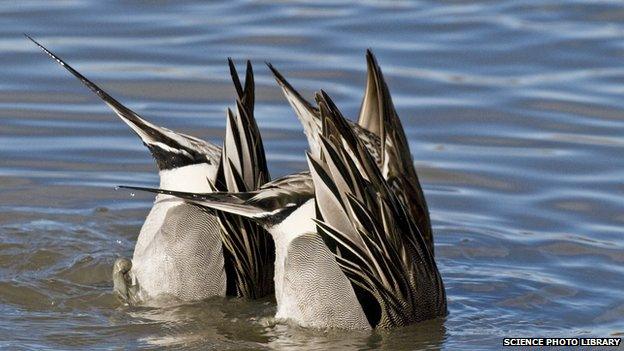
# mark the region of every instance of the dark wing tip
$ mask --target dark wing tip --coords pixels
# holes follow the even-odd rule
[[[231,57],[227,57],[229,58],[227,59],[231,77],[237,94],[238,98],[242,98],[243,94],[243,88],[239,78],[237,70],[233,60]]]
[[[328,100],[330,99],[328,94],[326,93],[324,89],[320,89],[319,92],[321,96],[322,96],[324,100]]]
[[[366,54],[367,58],[375,59],[375,56],[373,52],[372,47],[371,49],[370,47],[366,49]]]
[[[286,80],[282,74],[270,63],[269,62],[265,62],[265,63],[272,73],[277,82],[281,85],[285,85],[290,86],[290,85]]]
[[[228,57],[227,59],[228,65],[231,75],[237,75],[237,73],[234,61],[233,61],[232,57]]]
[[[232,58],[233,57],[228,57],[227,60],[229,69],[231,74],[236,73],[236,70],[234,62]]]
[[[231,119],[233,123],[234,118],[234,114],[231,108],[229,107],[227,107],[226,110],[226,117]],[[239,100],[237,98],[237,104]]]
[[[279,85],[295,94],[299,97],[300,97],[300,95],[285,78],[271,63],[265,62],[272,73],[275,79]]]
[[[253,114],[255,95],[255,82],[253,68],[250,60],[247,60],[246,63],[245,84],[243,94],[243,100],[248,108],[250,114]]]
[[[369,71],[377,68],[378,66],[377,62],[376,57],[372,51],[372,49],[368,48],[366,51],[366,58],[367,64]]]
[[[331,97],[322,89],[319,91],[320,95],[320,101],[321,101],[326,104],[328,109],[332,112],[337,114],[338,116],[343,117],[342,114],[336,105]]]

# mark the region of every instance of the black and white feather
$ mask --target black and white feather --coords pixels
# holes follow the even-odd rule
[[[232,193],[253,191],[268,182],[270,178],[262,140],[254,116],[254,78],[251,63],[247,60],[245,83],[244,88],[241,83],[233,61],[228,59],[229,66],[237,97],[236,102],[236,114],[228,108],[226,131],[222,156],[215,183],[215,190]],[[274,288],[273,280],[275,253],[274,244],[269,234],[259,225],[242,216],[217,211],[222,230],[222,239],[224,247],[225,268],[228,277],[227,284],[227,295],[251,298],[263,297],[273,292]]]
[[[378,328],[391,328],[446,315],[447,309],[444,286],[432,254],[419,227],[395,193],[367,149],[354,133],[352,129],[326,94],[317,95],[322,121],[323,133],[320,138],[321,156],[307,155],[316,191],[317,223],[319,233],[335,256],[338,263],[353,285],[357,296],[371,325]]]
[[[408,213],[415,219],[430,250],[434,254],[434,245],[429,212],[425,197],[417,174],[404,130],[395,108],[386,82],[376,59],[371,50],[367,50],[366,56],[367,62],[367,83],[358,121],[358,125],[380,137],[380,148],[382,175],[386,180],[395,194],[407,208]]]
[[[221,151],[218,146],[195,137],[176,132],[153,124],[146,120],[130,109],[119,102],[60,58],[31,37],[26,34],[28,38],[59,64],[82,82],[88,88],[108,105],[119,117],[125,123],[139,136],[144,144],[151,152],[156,161],[159,170],[167,170],[197,164],[206,164],[218,167]]]
[[[407,207],[410,214],[415,218],[422,229],[424,238],[433,253],[434,247],[428,208],[414,165],[406,137],[381,70],[371,50],[367,50],[366,56],[367,64],[367,83],[359,115],[358,124],[347,121],[354,134],[359,138],[374,160],[383,171],[383,176],[390,184],[394,192]],[[298,92],[294,88],[275,67],[269,64],[270,69],[288,101],[304,128],[304,132],[308,140],[311,154],[317,157],[320,153],[320,137],[322,129],[322,124],[319,108],[313,106]]]

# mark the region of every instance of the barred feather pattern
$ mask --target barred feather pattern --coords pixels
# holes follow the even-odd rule
[[[366,307],[365,312],[370,324],[374,327],[383,329],[401,326],[445,315],[447,311],[446,297],[443,283],[432,254],[417,222],[411,217],[403,203],[397,196],[368,150],[326,94],[322,91],[317,97],[323,125],[319,157],[307,156],[316,190],[317,230],[335,256],[344,273],[350,280],[361,304]],[[327,206],[333,209],[338,205],[341,211],[329,211]],[[350,223],[350,227],[345,227],[345,223]]]
[[[252,67],[248,60],[244,88],[240,81],[233,60],[228,61],[237,96],[236,113],[228,109],[226,133],[220,166],[215,183],[215,190],[227,192],[246,192],[255,190],[270,180],[261,136],[253,115],[254,103],[254,83]],[[273,281],[275,253],[274,244],[269,234],[259,225],[246,218],[233,214],[217,211],[221,229],[226,271],[228,275],[227,295],[256,299],[271,294],[274,289]]]

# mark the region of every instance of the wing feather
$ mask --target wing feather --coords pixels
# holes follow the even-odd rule
[[[238,193],[241,198],[245,198],[244,203],[231,204],[227,211],[218,214],[222,230],[222,239],[225,249],[226,270],[229,274],[228,285],[228,294],[248,298],[258,298],[272,293],[274,286],[273,282],[274,244],[268,232],[258,223],[274,213],[275,209],[263,207],[259,204],[248,203],[254,197],[249,193],[241,195],[245,192],[253,192],[269,180],[269,174],[260,133],[254,117],[254,78],[251,63],[247,61],[245,84],[241,84],[233,59],[227,59],[236,93],[236,115],[228,108],[227,113],[226,133],[221,162],[216,181],[217,189],[222,192]],[[224,208],[224,204],[217,205],[212,202],[213,208]],[[241,214],[245,211],[252,216]]]
[[[393,103],[386,81],[374,55],[370,49],[366,52],[367,68],[367,80],[365,93],[358,122],[360,126],[378,135],[381,140],[381,160],[383,176],[388,182],[400,199],[407,207],[409,212],[415,219],[431,252],[434,253],[433,236],[431,230],[430,216],[422,188],[418,178],[404,130]]]
[[[372,293],[376,313],[366,313],[371,325],[380,328],[396,327],[446,314],[446,301],[443,283],[433,257],[415,221],[408,215],[403,203],[396,195],[379,166],[362,141],[357,138],[353,130],[327,95],[322,91],[317,97],[323,124],[321,140],[321,154],[316,157],[308,153],[308,160],[316,189],[317,225],[319,233],[331,249],[343,271],[351,281],[360,301],[371,303],[370,297]],[[314,176],[319,170],[325,171],[325,176]],[[334,210],[336,204],[342,205],[344,209]],[[345,223],[351,224],[350,228],[344,229]],[[331,203],[328,198],[336,199]]]

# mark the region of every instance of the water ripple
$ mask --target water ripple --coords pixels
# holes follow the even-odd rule
[[[104,2],[78,0],[58,2],[23,1],[0,3],[3,62],[0,103],[0,310],[0,339],[7,348],[46,349],[174,348],[195,349],[498,349],[503,336],[624,336],[621,294],[624,277],[624,183],[624,141],[624,71],[621,58],[624,45],[624,6],[616,1],[494,1],[440,2],[427,1],[303,2]],[[323,87],[349,117],[357,115],[365,79],[364,49],[373,47],[384,70],[411,147],[428,200],[436,236],[438,263],[447,286],[450,316],[389,333],[352,333],[306,330],[273,322],[274,302],[213,299],[194,304],[133,308],[120,307],[111,293],[110,269],[114,258],[131,256],[136,236],[153,197],[112,190],[117,184],[156,185],[158,181],[152,158],[137,139],[102,103],[22,37],[26,30],[124,103],[153,122],[221,144],[227,106],[234,104],[225,58],[253,60],[258,88],[256,114],[263,133],[272,175],[277,176],[304,169],[306,144],[299,125],[262,62],[271,60],[306,96]]]

